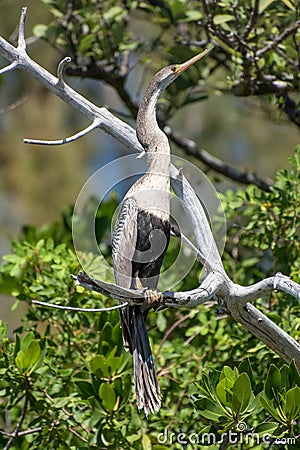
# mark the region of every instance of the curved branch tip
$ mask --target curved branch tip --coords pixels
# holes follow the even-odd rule
[[[59,62],[57,70],[57,76],[58,80],[57,85],[62,89],[65,83],[63,77],[64,72],[66,65],[70,63],[72,61],[71,57],[65,57]]]

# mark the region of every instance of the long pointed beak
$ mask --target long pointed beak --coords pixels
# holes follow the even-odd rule
[[[186,70],[191,66],[209,53],[214,47],[210,47],[212,48],[206,49],[201,53],[195,56],[183,63],[176,66],[176,72],[178,75],[185,71]]]

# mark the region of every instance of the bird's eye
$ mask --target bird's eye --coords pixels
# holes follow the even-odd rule
[[[177,68],[176,66],[172,66],[171,68],[172,72],[176,72]]]

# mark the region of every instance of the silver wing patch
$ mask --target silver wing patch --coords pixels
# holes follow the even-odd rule
[[[137,219],[138,209],[135,201],[131,198],[126,198],[122,204],[114,229],[112,239],[112,255],[114,266],[114,273],[116,282],[119,286],[129,288],[131,287],[132,277],[132,262],[135,252],[137,237]]]

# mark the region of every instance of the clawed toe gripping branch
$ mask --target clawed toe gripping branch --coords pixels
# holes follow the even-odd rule
[[[276,325],[250,303],[263,295],[275,290],[284,292],[300,300],[300,285],[283,275],[278,273],[274,276],[263,280],[251,286],[246,287],[235,284],[226,274],[204,211],[200,201],[182,172],[171,165],[171,184],[174,191],[181,201],[194,231],[197,248],[195,250],[198,258],[203,264],[206,274],[204,281],[196,289],[186,292],[162,292],[161,304],[166,307],[183,307],[190,308],[213,299],[217,300],[228,312],[235,319],[288,363],[293,359],[300,371],[300,345],[290,336]],[[65,64],[71,61],[65,58],[59,65],[56,78],[30,58],[26,52],[26,43],[24,35],[26,8],[23,8],[19,28],[19,36],[17,48],[13,46],[0,36],[0,53],[10,61],[9,65],[0,71],[1,74],[17,68],[26,71],[52,92],[90,120],[90,126],[70,137],[56,141],[45,141],[26,139],[25,143],[34,143],[48,145],[55,145],[64,144],[80,138],[96,128],[101,129],[112,136],[133,151],[144,151],[136,138],[134,129],[124,122],[116,117],[103,107],[98,107],[68,86],[63,79],[63,72]],[[122,303],[115,308],[121,308],[129,304],[144,304],[147,294],[146,290],[136,290],[126,289],[100,280],[96,280],[81,272],[75,278],[77,283],[85,288],[107,295]],[[192,248],[193,244],[188,243],[185,237],[181,236],[182,242]]]

